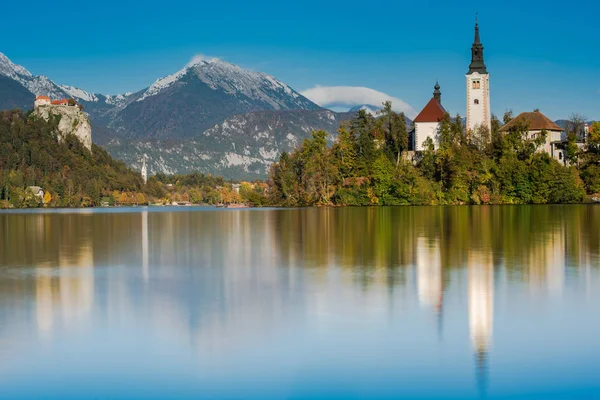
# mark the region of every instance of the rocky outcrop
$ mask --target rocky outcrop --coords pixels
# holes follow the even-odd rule
[[[51,105],[38,106],[34,110],[34,114],[48,121],[52,118],[59,118],[58,129],[57,133],[59,140],[70,134],[75,135],[87,149],[91,151],[92,142],[91,133],[91,126],[88,114],[80,110],[75,106]]]

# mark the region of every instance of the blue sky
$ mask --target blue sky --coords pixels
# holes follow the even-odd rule
[[[320,86],[364,86],[403,100],[418,111],[429,101],[436,78],[442,87],[442,102],[451,113],[464,113],[464,77],[469,65],[475,12],[478,12],[487,66],[491,76],[491,99],[493,113],[500,115],[510,108],[516,113],[538,108],[552,119],[567,117],[571,112],[579,112],[592,119],[600,119],[600,32],[594,25],[594,19],[600,12],[600,3],[593,1],[572,1],[557,7],[546,1],[451,2],[447,1],[282,1],[149,1],[141,2],[107,0],[100,2],[54,3],[31,1],[25,7],[16,2],[3,3],[0,30],[0,51],[35,74],[45,74],[58,83],[78,86],[88,91],[112,94],[139,90],[149,85],[157,78],[177,71],[196,54],[215,56],[244,67],[269,73],[300,91]]]

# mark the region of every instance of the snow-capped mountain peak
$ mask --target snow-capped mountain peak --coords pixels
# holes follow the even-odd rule
[[[100,94],[91,93],[77,87],[68,85],[59,85],[47,77],[42,75],[33,75],[28,70],[21,66],[14,63],[7,57],[0,52],[0,75],[3,75],[19,83],[34,95],[44,95],[56,99],[72,97],[78,101],[82,101],[90,103],[104,103],[117,107],[123,107],[131,93],[121,94],[114,96],[107,96]]]
[[[182,77],[186,74],[190,67],[187,66],[173,74],[158,79],[145,91],[141,97],[135,100],[139,102],[144,100],[149,97],[156,95],[176,82]]]
[[[0,52],[0,74],[8,77],[20,83],[32,93],[35,95],[47,95],[54,98],[64,97],[64,91],[50,79],[43,75],[39,76],[32,75],[28,70],[21,66],[13,63],[10,59]]]
[[[7,76],[14,79],[18,76],[31,77],[32,75],[27,69],[20,65],[13,63],[10,59],[0,52],[0,74]]]
[[[243,95],[251,101],[258,101],[266,105],[267,109],[313,109],[319,107],[302,96],[287,85],[268,74],[247,70],[236,65],[216,58],[198,60],[175,73],[156,80],[137,100],[139,102],[156,95],[176,84],[185,85],[192,79],[197,79],[215,91],[222,91],[230,95]]]
[[[97,102],[99,97],[95,94],[87,92],[79,88],[72,86],[62,85],[58,86],[68,95],[73,98],[78,99],[89,102]]]

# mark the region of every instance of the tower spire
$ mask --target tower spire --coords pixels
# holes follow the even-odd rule
[[[434,89],[433,96],[435,100],[437,100],[438,103],[441,104],[441,95],[440,86],[438,82],[438,80],[436,80],[436,85],[435,83]]]
[[[478,21],[478,13],[476,13],[475,29],[475,33],[474,44],[481,44],[480,39]]]
[[[479,72],[481,74],[487,74],[486,67],[484,61],[484,54],[483,52],[484,48],[481,43],[478,22],[478,17],[476,14],[476,18],[474,40],[471,51],[472,51],[472,58],[468,74],[475,72]]]

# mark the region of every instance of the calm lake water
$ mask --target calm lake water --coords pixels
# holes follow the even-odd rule
[[[0,213],[0,398],[15,399],[163,399],[208,398],[212,399],[531,398],[600,398],[600,206],[572,205],[566,206],[421,207],[266,210],[223,210],[191,208]]]

